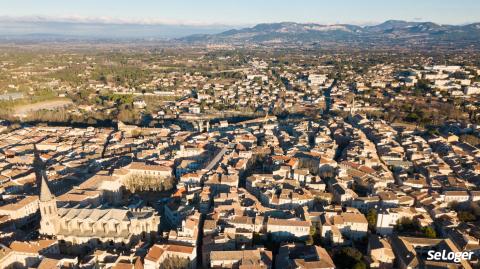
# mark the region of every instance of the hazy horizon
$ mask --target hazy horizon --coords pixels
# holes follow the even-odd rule
[[[241,2],[212,0],[198,1],[189,0],[179,1],[162,1],[140,0],[133,3],[126,0],[110,0],[96,1],[92,0],[74,1],[48,0],[41,1],[29,0],[17,0],[0,3],[0,34],[8,36],[39,34],[60,35],[86,37],[144,37],[173,38],[197,34],[214,34],[227,30],[248,27],[261,23],[287,22],[329,24],[352,24],[361,26],[378,24],[388,20],[399,20],[421,22],[433,22],[439,24],[462,25],[480,21],[478,13],[480,2],[471,0],[463,0],[452,2],[427,0],[423,1],[408,0],[399,2],[389,2],[377,0],[362,1],[344,0],[334,2],[299,0],[294,3],[284,0],[268,0],[260,1],[246,0]]]
[[[234,25],[220,24],[180,24],[155,22],[145,23],[140,22],[108,21],[101,19],[89,18],[88,20],[78,19],[69,20],[65,18],[59,19],[55,19],[43,17],[22,18],[0,17],[0,35],[15,37],[15,36],[46,35],[85,38],[154,38],[168,39],[176,38],[199,34],[217,34],[228,30],[252,27],[257,24]],[[385,22],[385,21],[366,24],[358,24],[350,23],[353,25],[363,26],[377,25]],[[296,23],[313,23],[309,22],[288,21]],[[279,21],[277,22],[263,22],[266,23],[279,23],[287,21]]]

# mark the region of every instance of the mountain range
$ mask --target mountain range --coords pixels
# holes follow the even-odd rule
[[[363,26],[348,24],[324,24],[287,22],[259,24],[251,27],[232,29],[232,26],[224,25],[188,25],[157,23],[145,24],[140,23],[104,22],[52,21],[45,19],[37,21],[17,21],[0,18],[0,41],[7,41],[26,40],[35,42],[50,41],[62,41],[95,40],[99,41],[106,40],[157,40],[179,42],[190,44],[236,44],[241,46],[247,44],[262,44],[266,45],[277,44],[283,45],[287,43],[295,45],[299,43],[340,46],[344,45],[369,47],[379,45],[394,45],[416,47],[431,47],[441,45],[456,47],[480,46],[480,23],[475,23],[464,25],[444,25],[431,22],[412,22],[397,20],[390,20],[377,25]]]
[[[302,23],[288,22],[261,24],[248,28],[230,30],[215,34],[202,34],[192,35],[178,39],[179,41],[195,43],[260,43],[264,44],[271,43],[279,43],[292,42],[296,43],[313,42],[323,43],[328,42],[338,43],[347,42],[366,44],[374,43],[385,44],[394,43],[403,44],[441,44],[456,43],[466,45],[478,45],[480,41],[480,23],[474,23],[466,25],[442,25],[430,22],[411,22],[396,20],[390,20],[380,24],[371,26],[360,26],[348,24],[340,24],[326,25],[311,23]]]

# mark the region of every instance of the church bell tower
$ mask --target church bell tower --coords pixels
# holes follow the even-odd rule
[[[34,146],[34,161],[33,165],[34,167],[37,180],[37,184],[40,184],[39,203],[39,207],[41,216],[40,227],[40,234],[53,236],[57,234],[58,227],[59,223],[59,219],[56,201],[55,196],[51,192],[48,186],[48,182],[46,172],[45,163],[41,159],[36,146]]]

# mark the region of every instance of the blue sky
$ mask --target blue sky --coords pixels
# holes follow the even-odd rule
[[[480,21],[480,0],[472,0],[349,0],[242,0],[238,1],[228,0],[122,0],[0,0],[0,17],[29,19],[33,18],[87,21],[121,22],[207,24],[248,25],[264,22],[294,21],[301,22],[370,24],[384,21],[390,19],[399,19],[413,21],[430,21],[447,24],[460,24]]]

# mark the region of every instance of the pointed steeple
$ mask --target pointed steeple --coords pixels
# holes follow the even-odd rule
[[[38,199],[43,202],[52,200],[54,197],[50,190],[48,186],[48,181],[45,173],[43,173],[41,180],[40,198]]]
[[[52,200],[54,197],[51,192],[48,186],[48,182],[46,173],[45,168],[46,165],[40,157],[40,155],[36,146],[36,144],[34,144],[34,158],[33,165],[36,177],[36,180],[37,184],[40,184],[40,193],[39,195],[40,201],[44,202]]]

